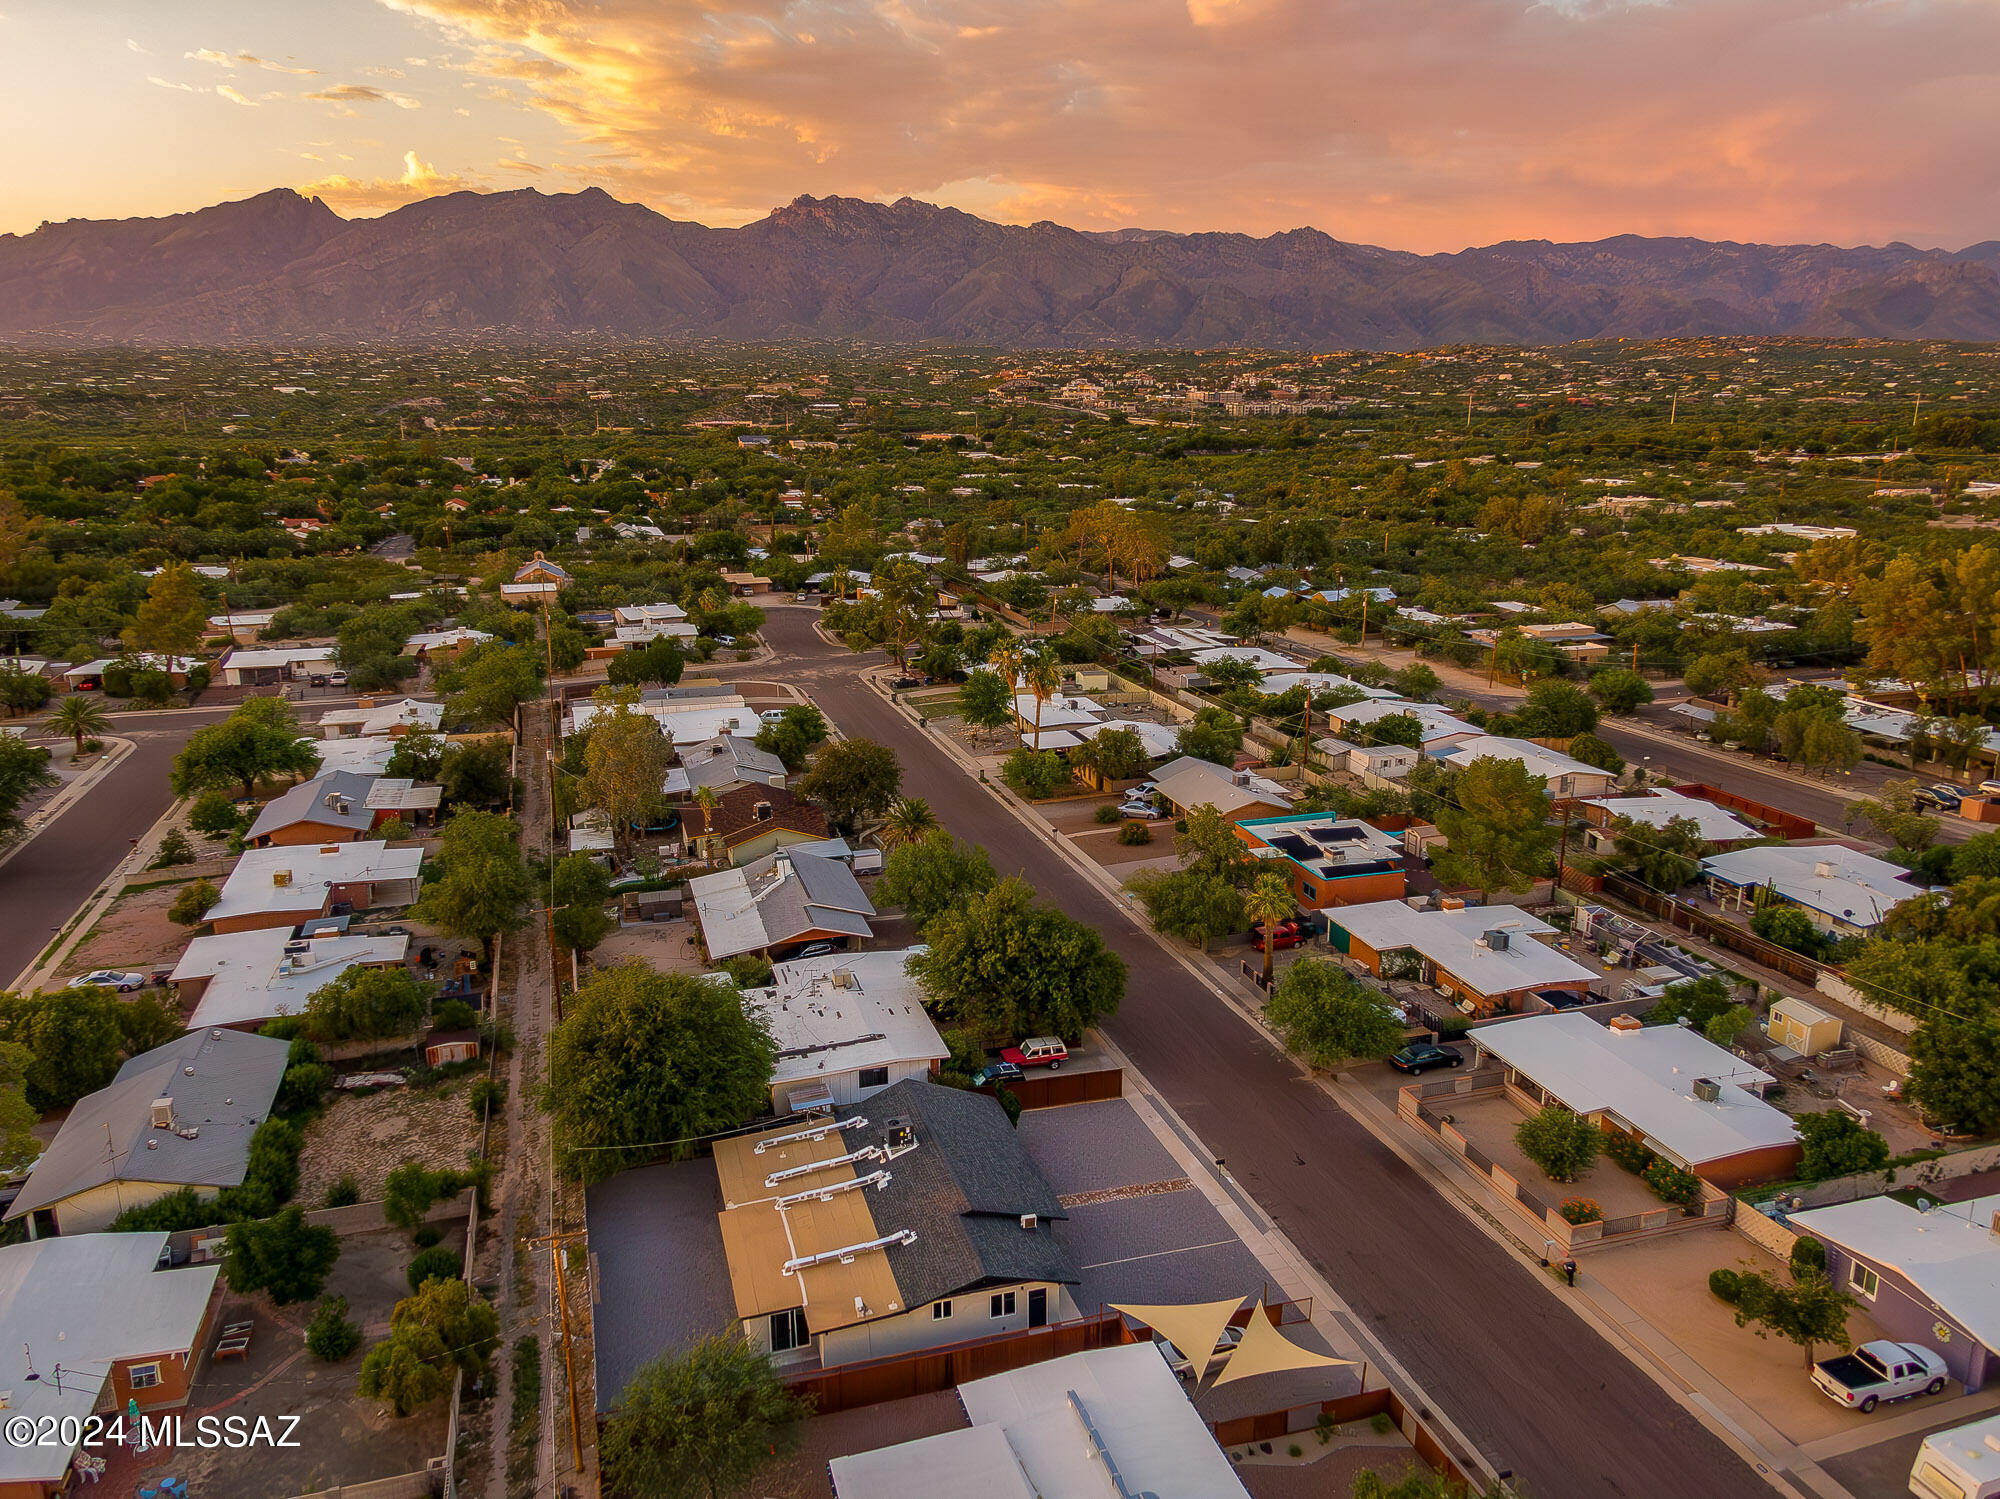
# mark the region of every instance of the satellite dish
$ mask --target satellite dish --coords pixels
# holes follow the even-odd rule
[[[1916,1202],[1916,1207],[1919,1212],[1923,1213],[1927,1213],[1933,1209],[1934,1204],[1927,1199],[1919,1197]]]

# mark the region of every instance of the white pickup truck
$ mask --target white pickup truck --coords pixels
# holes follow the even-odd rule
[[[1847,1354],[1815,1364],[1812,1377],[1814,1384],[1833,1400],[1865,1414],[1871,1412],[1883,1401],[1895,1401],[1920,1394],[1935,1395],[1945,1390],[1948,1372],[1942,1358],[1926,1347],[1876,1339]]]

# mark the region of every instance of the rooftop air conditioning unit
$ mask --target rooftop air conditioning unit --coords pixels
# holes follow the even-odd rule
[[[1693,1085],[1693,1095],[1697,1100],[1710,1103],[1718,1102],[1720,1097],[1720,1086],[1716,1080],[1708,1078],[1697,1078]]]
[[[174,1128],[173,1107],[172,1097],[163,1097],[154,1100],[151,1105],[151,1126],[156,1129],[170,1129]]]
[[[885,1141],[888,1151],[893,1154],[913,1148],[915,1144],[913,1130],[908,1120],[898,1117],[885,1120]]]
[[[1494,951],[1508,951],[1510,938],[1508,931],[1501,929],[1493,929],[1485,932],[1482,940],[1488,949]]]
[[[833,971],[830,977],[833,987],[846,989],[857,987],[856,977],[851,968],[841,968]]]
[[[288,869],[279,869],[272,872],[272,882],[275,888],[288,888],[292,882],[292,871]]]

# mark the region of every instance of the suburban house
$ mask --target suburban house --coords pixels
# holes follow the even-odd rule
[[[261,632],[271,626],[279,611],[272,610],[239,611],[208,617],[207,622],[208,629],[215,634],[226,636],[237,644],[246,645],[254,644],[261,637]]]
[[[198,1030],[126,1061],[109,1085],[79,1100],[31,1171],[5,1218],[27,1218],[31,1238],[104,1231],[119,1214],[189,1186],[205,1199],[244,1180],[253,1132],[269,1115],[286,1066],[289,1042],[227,1030]]]
[[[769,578],[749,572],[724,571],[720,576],[733,596],[753,596],[771,592],[773,586]]]
[[[290,928],[310,919],[337,914],[336,905],[357,911],[377,906],[406,906],[418,899],[423,849],[396,849],[380,839],[352,842],[246,850],[223,886],[219,900],[206,917],[216,934],[270,927]]]
[[[612,611],[613,619],[617,626],[656,626],[677,625],[686,621],[687,613],[683,607],[670,601],[662,601],[657,603],[615,606]]]
[[[1791,1229],[1818,1240],[1827,1250],[1828,1271],[1833,1283],[1857,1299],[1890,1338],[1931,1348],[1968,1391],[1979,1389],[2000,1360],[2000,1194],[1954,1203],[1936,1202],[1924,1209],[1885,1195],[1794,1213],[1786,1219]]]
[[[365,797],[365,805],[373,815],[371,828],[379,828],[391,820],[400,820],[414,827],[431,821],[441,804],[443,788],[435,784],[419,784],[411,778],[389,777],[370,777],[371,783]]]
[[[770,1088],[773,1113],[781,1115],[857,1103],[900,1081],[930,1078],[950,1054],[924,1008],[920,987],[907,970],[908,960],[923,948],[836,955],[777,963],[770,987],[746,991],[742,999],[766,1024],[779,1050]]]
[[[788,775],[780,757],[757,746],[753,737],[736,734],[722,734],[680,750],[680,764],[669,771],[664,790],[667,795],[690,795],[705,786],[718,794],[738,786],[784,787]]]
[[[1255,857],[1286,873],[1296,902],[1307,909],[1385,901],[1400,901],[1406,892],[1401,839],[1360,820],[1339,818],[1329,813],[1306,813],[1238,821],[1235,833]]]
[[[257,1027],[278,1016],[301,1014],[310,995],[351,967],[399,967],[405,962],[410,939],[406,936],[365,936],[331,932],[303,938],[293,938],[291,926],[273,926],[199,937],[190,941],[170,975],[180,1004],[192,1007],[188,1023],[192,1029]]]
[[[376,815],[365,803],[374,783],[373,778],[346,771],[335,771],[296,785],[264,805],[243,842],[258,847],[311,844],[350,841],[370,831]]]
[[[5,1405],[8,1419],[28,1421],[30,1431],[50,1430],[49,1440],[0,1444],[0,1499],[51,1499],[70,1492],[81,1435],[76,1420],[101,1410],[171,1411],[187,1406],[194,1369],[211,1331],[220,1266],[213,1264],[167,1269],[169,1234],[151,1233],[87,1234],[0,1247],[0,1324],[29,1366],[10,1380]]]
[[[1573,806],[1592,830],[1586,835],[1588,846],[1597,853],[1609,850],[1616,843],[1609,830],[1619,819],[1627,819],[1637,825],[1657,829],[1682,818],[1697,823],[1702,841],[1722,849],[1763,836],[1759,830],[1714,802],[1669,789],[1657,788],[1630,794],[1579,800]]]
[[[1506,1068],[1506,1086],[1532,1109],[1555,1103],[1602,1125],[1626,1132],[1669,1161],[1724,1189],[1794,1175],[1802,1151],[1790,1116],[1764,1100],[1763,1091],[1777,1080],[1684,1025],[1645,1026],[1626,1015],[1606,1025],[1570,1012],[1533,1016],[1480,1028],[1470,1034],[1476,1047]]]
[[[1434,987],[1466,1013],[1479,1016],[1516,1011],[1530,997],[1548,991],[1579,995],[1591,991],[1594,973],[1537,938],[1556,936],[1556,929],[1512,905],[1417,911],[1398,899],[1338,908],[1327,917],[1330,944],[1380,978],[1412,978]]]
[[[354,708],[330,710],[322,714],[318,724],[327,739],[357,737],[399,737],[417,729],[435,732],[442,726],[444,704],[407,698],[381,704],[365,698]]]
[[[956,1392],[970,1426],[832,1460],[829,1466],[835,1499],[928,1499],[948,1493],[975,1499],[1102,1499],[1115,1492],[1165,1499],[1248,1499],[1248,1492],[1184,1389],[1149,1341],[1083,1351],[962,1383]],[[1114,1491],[1107,1473],[1117,1474]]]
[[[735,735],[746,731],[754,735],[758,727],[758,715],[731,686],[650,689],[642,693],[635,710],[655,719],[662,733],[680,750],[723,735]],[[565,733],[580,733],[605,709],[603,704],[581,700],[569,709]]]
[[[1078,1283],[1080,1273],[1055,1236],[1053,1221],[1066,1215],[997,1103],[982,1094],[914,1080],[901,1082],[814,1123],[794,1118],[766,1130],[717,1141],[713,1156],[724,1206],[719,1219],[737,1317],[752,1348],[772,1355],[781,1367],[813,1362],[828,1367],[1066,1321],[1066,1286]]]
[[[571,575],[560,565],[548,560],[542,551],[536,550],[531,559],[516,569],[513,581],[520,584],[549,583],[566,588],[572,581]]]
[[[469,646],[490,641],[494,638],[490,633],[468,627],[459,627],[436,631],[413,634],[404,643],[401,654],[413,656],[421,662],[441,657],[455,656]]]
[[[742,953],[778,954],[817,941],[864,942],[873,934],[868,921],[876,911],[847,864],[837,859],[782,849],[752,863],[692,879],[688,885],[709,957],[714,962]]]
[[[221,683],[227,686],[267,686],[298,680],[316,670],[329,670],[334,662],[335,650],[330,646],[320,647],[275,647],[251,649],[232,649],[218,665]]]
[[[1529,740],[1481,734],[1449,746],[1437,757],[1461,768],[1483,757],[1520,762],[1530,777],[1542,781],[1551,798],[1585,798],[1605,795],[1617,784],[1615,774]]]
[[[831,832],[822,810],[785,787],[742,784],[721,792],[708,813],[693,804],[682,808],[683,827],[690,852],[711,861],[744,865],[763,858],[783,848],[822,843]]]
[[[1184,816],[1195,807],[1210,806],[1230,821],[1270,817],[1291,811],[1291,790],[1279,783],[1249,771],[1235,771],[1192,756],[1181,756],[1158,768],[1153,777],[1158,792],[1177,816]]]
[[[102,690],[105,670],[119,664],[122,658],[99,658],[91,661],[70,667],[55,676],[54,680],[66,691]],[[159,653],[141,653],[135,657],[125,658],[136,670],[165,671],[176,688],[185,687],[188,673],[201,663],[195,658],[179,656],[170,657]]]
[[[1478,728],[1434,704],[1399,700],[1370,699],[1331,708],[1327,715],[1333,733],[1343,740],[1357,743],[1372,737],[1371,726],[1382,718],[1406,715],[1416,718],[1420,728],[1420,748],[1423,753],[1435,756],[1451,746],[1481,736]]]
[[[1819,929],[1839,935],[1864,935],[1876,928],[1894,907],[1924,891],[1908,881],[1906,868],[1840,845],[1822,845],[1767,845],[1736,849],[1702,859],[1702,876],[1718,901],[1734,900],[1739,909],[1755,900],[1760,893],[1803,911]]]

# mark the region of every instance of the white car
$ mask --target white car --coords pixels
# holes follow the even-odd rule
[[[147,981],[147,975],[141,972],[100,970],[70,980],[67,988],[103,987],[115,989],[119,992],[131,992],[144,987]]]
[[[1164,818],[1166,814],[1160,811],[1153,803],[1146,801],[1127,801],[1118,806],[1118,813],[1121,818],[1139,820],[1152,820]]]
[[[767,709],[760,712],[759,718],[762,723],[769,725],[775,725],[783,722],[785,718],[785,709]]]

